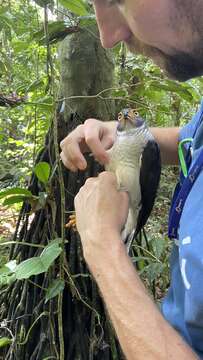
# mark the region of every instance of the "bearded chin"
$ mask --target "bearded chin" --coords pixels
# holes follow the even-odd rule
[[[194,57],[187,53],[179,52],[172,56],[165,55],[165,63],[164,70],[169,77],[180,81],[185,81],[195,77],[201,76],[203,73],[203,60],[199,61]]]
[[[150,58],[164,71],[169,78],[180,81],[185,81],[190,79],[196,77],[203,75],[203,51],[198,50],[193,50],[191,54],[180,51],[176,51],[173,55],[169,55],[165,53],[157,48],[146,45],[139,42],[134,39],[126,45],[130,52],[134,53],[141,54]]]

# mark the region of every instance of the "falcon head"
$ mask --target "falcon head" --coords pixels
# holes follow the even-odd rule
[[[118,115],[118,125],[117,130],[123,132],[121,131],[126,131],[139,128],[144,128],[146,127],[145,122],[139,115],[139,114],[136,109],[126,108],[127,109],[123,109]]]

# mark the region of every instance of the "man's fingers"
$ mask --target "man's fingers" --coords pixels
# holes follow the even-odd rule
[[[87,163],[84,157],[80,151],[79,145],[75,144],[74,148],[71,148],[70,146],[66,152],[65,150],[61,152],[60,156],[65,166],[72,171],[83,170],[85,170]],[[67,152],[68,150],[69,150],[68,155]]]
[[[115,141],[115,138],[114,138],[110,136],[105,136],[107,137],[103,137],[101,140],[101,143],[104,149],[106,150],[110,149],[113,145]]]
[[[68,160],[62,151],[60,154],[60,157],[65,167],[72,171],[72,172],[76,172],[78,170],[76,166],[75,166],[69,161]]]
[[[81,151],[79,144],[76,142],[72,144],[74,145],[68,147],[67,150],[68,153],[67,156],[70,162],[70,163],[74,164],[74,166],[80,170],[84,170],[86,168],[87,164],[87,163]]]
[[[80,125],[62,141],[60,145],[62,150],[61,158],[65,166],[69,168],[70,170],[75,171],[78,169],[83,170],[87,167],[87,163],[82,153],[91,152],[96,160],[97,160],[102,164],[106,164],[109,160],[109,156],[106,150],[110,148],[115,140],[112,137],[113,132],[108,127],[103,125],[102,122],[95,119],[87,119],[83,125]]]
[[[70,135],[63,140],[60,144],[62,150],[61,157],[62,160],[65,166],[69,168],[70,170],[75,171],[78,169],[83,170],[87,167],[87,163],[81,151],[80,145],[82,138],[82,134],[81,127],[78,127],[75,132]],[[76,170],[71,170],[74,168]]]
[[[99,134],[99,130],[98,126],[94,126],[96,127],[87,127],[85,130],[85,139],[86,143],[94,156],[100,163],[104,164],[108,162],[109,158],[107,153],[104,147],[104,144],[101,142]]]

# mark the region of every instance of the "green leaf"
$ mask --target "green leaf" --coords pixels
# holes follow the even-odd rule
[[[30,92],[42,86],[43,84],[44,86],[44,84],[43,80],[38,80],[40,79],[36,80],[29,85],[26,90],[26,93]]]
[[[88,15],[88,12],[86,7],[82,0],[59,0],[59,3],[65,8],[70,11],[77,15],[81,16]]]
[[[96,19],[95,15],[89,15],[85,16],[81,16],[79,19],[79,26],[81,27],[85,27],[89,25],[96,24]]]
[[[63,35],[63,32],[65,37],[67,35],[66,32],[67,27],[70,26],[67,22],[63,21],[56,21],[54,22],[50,22],[48,25],[48,38],[49,42],[51,42],[55,39],[53,38],[61,37],[58,35],[61,35],[63,39],[62,33]],[[39,43],[40,45],[45,44],[47,40],[44,32],[44,28],[41,29],[33,34],[33,39]]]
[[[16,265],[16,260],[11,260],[2,267],[0,269],[0,274],[7,274],[15,271]]]
[[[13,28],[13,25],[12,20],[9,15],[9,13],[4,13],[6,14],[1,14],[0,17],[0,23],[3,28],[2,24],[3,25],[5,26],[6,24],[9,28]]]
[[[153,239],[152,242],[153,251],[155,255],[158,259],[160,259],[162,254],[166,247],[166,242],[162,240],[164,239],[162,238],[157,237]]]
[[[5,73],[7,70],[4,62],[0,60],[0,73]]]
[[[16,278],[19,279],[26,279],[34,275],[37,275],[46,271],[44,268],[43,264],[41,261],[40,257],[34,257],[21,262],[16,268]]]
[[[13,50],[14,48],[15,53],[19,53],[27,49],[28,47],[27,43],[24,41],[16,40],[13,45]]]
[[[15,281],[16,279],[14,272],[16,268],[16,260],[12,260],[14,261],[10,261],[4,265],[4,266],[0,268],[0,287],[11,284],[11,283]]]
[[[16,260],[12,260],[10,261],[6,264],[5,265],[10,271],[14,272],[16,267]]]
[[[4,266],[0,268],[0,279],[1,277],[1,276],[5,276],[11,273],[11,270],[7,267],[4,265]]]
[[[0,348],[4,347],[12,343],[12,339],[11,339],[7,337],[4,337],[0,338]]]
[[[47,271],[51,265],[60,254],[62,252],[62,248],[59,245],[61,241],[61,239],[55,239],[55,240],[49,243],[44,249],[39,257],[34,257],[26,260],[22,262],[18,265],[17,266],[15,271],[17,280],[18,279],[26,279],[34,275],[39,275],[37,274],[43,273]]]
[[[7,286],[11,284],[16,281],[16,277],[14,273],[8,273],[7,275],[5,274],[0,275],[0,288],[6,286]]]
[[[25,201],[26,197],[25,196],[15,195],[16,196],[11,196],[4,200],[3,203],[4,206],[8,206],[11,205]]]
[[[37,177],[40,181],[46,185],[48,182],[50,174],[51,169],[49,164],[46,162],[40,162],[35,166],[34,171],[34,172]]]
[[[153,281],[157,279],[164,270],[165,268],[165,264],[159,263],[152,263],[150,264],[144,268],[144,271],[150,283],[151,285]]]
[[[193,97],[191,93],[188,88],[185,87],[185,86],[180,83],[175,82],[171,80],[165,80],[165,82],[163,83],[159,81],[161,80],[152,80],[154,81],[150,81],[147,86],[150,90],[159,91],[167,91],[178,94],[184,99],[189,102],[193,101]]]
[[[45,5],[52,4],[52,0],[35,0],[35,1],[40,7],[44,7]]]
[[[46,271],[47,271],[49,267],[60,254],[62,250],[62,249],[59,245],[61,241],[61,239],[55,239],[46,246],[42,252],[40,257],[43,263],[44,268],[46,268],[45,272]]]
[[[1,199],[10,195],[20,195],[26,197],[31,197],[32,195],[32,194],[29,190],[18,187],[14,187],[16,188],[13,188],[6,190],[0,192],[0,199]]]
[[[59,279],[55,279],[50,285],[47,290],[45,303],[49,302],[47,301],[53,298],[59,294],[59,293],[63,291],[65,285],[64,280]]]

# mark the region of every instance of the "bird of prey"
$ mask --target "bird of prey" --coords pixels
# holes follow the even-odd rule
[[[127,191],[129,196],[129,210],[127,220],[121,235],[122,239],[129,250],[130,245],[133,239],[140,231],[145,224],[152,210],[160,178],[161,164],[159,147],[143,119],[139,115],[135,109],[128,109],[124,109],[119,113],[118,118],[117,136],[113,146],[108,151],[110,159],[108,165],[104,167],[108,171],[115,173],[117,180],[119,190]]]

